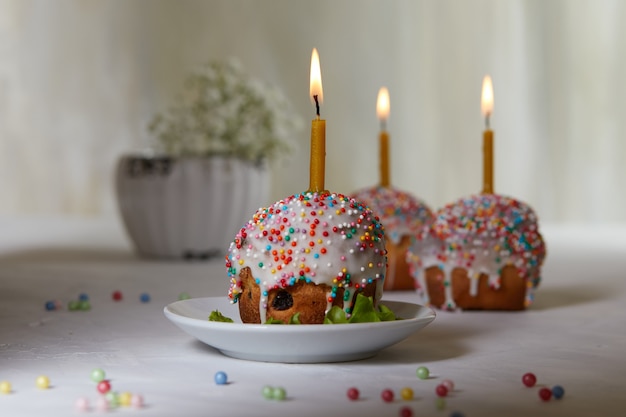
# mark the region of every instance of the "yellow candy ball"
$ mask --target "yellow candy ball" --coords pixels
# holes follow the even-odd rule
[[[404,387],[400,392],[400,394],[403,400],[412,400],[413,398],[414,393],[412,389],[408,387]]]
[[[41,375],[37,377],[36,382],[36,386],[41,389],[48,389],[50,385],[50,382],[48,377],[44,375]]]
[[[129,392],[121,392],[118,397],[119,403],[122,407],[123,406],[127,407],[131,405],[132,394]]]
[[[1,381],[0,384],[0,393],[4,394],[8,394],[11,393],[12,389],[11,383],[8,381]]]

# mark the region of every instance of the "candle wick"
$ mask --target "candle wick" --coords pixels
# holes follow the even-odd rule
[[[490,128],[490,115],[488,112],[485,117],[485,122],[486,130],[489,130]]]
[[[318,95],[313,95],[314,100],[315,102],[316,110],[316,114],[319,118],[320,114],[320,107],[318,97]]]
[[[380,122],[380,130],[384,132],[385,130],[386,132],[386,121],[385,119],[381,119]]]

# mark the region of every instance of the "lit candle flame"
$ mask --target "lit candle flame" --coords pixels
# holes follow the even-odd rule
[[[323,92],[321,74],[320,64],[318,51],[315,47],[312,52],[311,58],[310,77],[310,97],[312,102],[316,107],[316,113],[319,117],[319,107],[323,101]]]
[[[489,119],[493,112],[494,101],[494,97],[492,81],[490,76],[486,75],[483,80],[482,92],[481,103],[481,110],[486,119]]]
[[[389,92],[386,87],[381,87],[378,94],[376,110],[377,110],[377,115],[381,123],[385,123],[389,117],[390,109],[390,103]]]

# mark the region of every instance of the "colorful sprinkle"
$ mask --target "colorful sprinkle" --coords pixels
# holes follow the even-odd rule
[[[101,380],[97,385],[97,389],[101,394],[105,394],[109,392],[110,392],[111,386],[110,382],[107,380]]]
[[[286,396],[286,390],[282,387],[274,387],[272,393],[272,397],[274,400],[281,401],[285,400]]]
[[[386,257],[384,229],[378,218],[368,207],[354,199],[341,194],[321,194],[309,192],[290,196],[256,212],[248,223],[242,227],[231,244],[225,260],[226,269],[230,280],[229,297],[232,303],[237,302],[242,293],[240,274],[244,268],[249,268],[261,290],[260,305],[261,322],[265,322],[268,292],[272,289],[294,285],[305,279],[306,283],[325,284],[335,291],[340,288],[360,288],[361,284],[384,278],[386,267]],[[344,310],[349,307],[349,300],[342,300]],[[376,293],[377,299],[382,294]]]
[[[437,410],[444,410],[446,406],[446,402],[445,398],[441,397],[437,397],[435,401],[435,406]]]
[[[131,398],[131,402],[130,405],[134,408],[142,408],[144,405],[144,399],[142,395],[138,394],[133,394]]]
[[[392,390],[388,389],[384,389],[381,393],[381,397],[384,402],[392,402],[394,399],[394,394]]]
[[[133,394],[131,398],[131,403],[130,405],[134,408],[142,408],[144,405],[144,399],[142,395],[138,394]]]
[[[227,375],[226,373],[222,371],[218,371],[214,376],[214,380],[217,385],[225,385],[227,382]]]
[[[525,373],[522,377],[522,381],[525,386],[528,387],[533,387],[536,383],[537,379],[535,375],[532,373]]]
[[[400,394],[403,400],[412,400],[414,395],[414,394],[413,390],[409,387],[405,387],[401,389]]]
[[[35,384],[36,383],[37,388],[42,389],[48,389],[50,386],[50,381],[48,377],[44,375],[41,375],[36,378]]]
[[[551,399],[552,395],[552,390],[546,387],[542,387],[538,392],[538,394],[542,401],[548,401]]]
[[[497,194],[481,194],[463,198],[447,205],[436,212],[432,224],[424,226],[409,249],[407,260],[412,274],[418,282],[425,303],[429,302],[424,276],[425,270],[433,266],[443,266],[444,279],[443,284],[449,287],[451,271],[457,267],[466,269],[470,277],[476,272],[485,273],[488,277],[491,288],[498,290],[500,284],[499,277],[502,268],[507,265],[516,266],[519,275],[527,282],[526,304],[533,300],[533,291],[540,283],[540,269],[546,254],[545,244],[538,228],[538,218],[534,211],[527,205],[517,200]],[[456,307],[451,297],[452,291],[446,291],[446,300],[443,305],[452,308]],[[476,285],[472,284],[470,294],[476,290]]]
[[[131,405],[131,401],[132,395],[130,392],[121,392],[118,397],[120,406],[128,407]]]
[[[424,380],[429,378],[430,374],[429,370],[428,368],[424,366],[421,366],[417,368],[416,373],[417,377],[420,379]]]
[[[75,406],[76,410],[81,411],[88,411],[89,409],[89,401],[88,399],[84,397],[79,397],[75,402]]]
[[[352,387],[347,390],[347,396],[350,400],[355,401],[359,399],[360,393],[358,389],[354,387]]]
[[[12,386],[10,382],[5,380],[0,382],[0,393],[5,394],[10,394],[12,391]]]
[[[115,301],[120,301],[123,299],[123,295],[121,291],[117,290],[112,293],[112,299]]]
[[[407,406],[400,408],[399,416],[402,417],[412,417],[413,415],[413,410],[409,407],[405,407]]]
[[[265,399],[273,399],[273,390],[274,390],[272,386],[266,386],[268,385],[264,386],[262,390],[262,394]]]
[[[445,385],[441,384],[439,384],[438,386],[437,384],[435,391],[438,397],[446,397],[448,393],[448,389]]]
[[[139,298],[142,303],[147,303],[151,301],[151,298],[149,294],[145,292],[141,294]]]
[[[98,383],[104,380],[105,378],[105,371],[100,368],[96,368],[92,370],[90,377],[92,381]]]
[[[559,385],[555,385],[552,389],[552,394],[555,399],[561,399],[564,395],[565,392],[564,391],[563,387]]]
[[[454,389],[454,383],[452,380],[448,379],[444,379],[441,383],[443,385],[449,390],[447,391],[453,391]]]

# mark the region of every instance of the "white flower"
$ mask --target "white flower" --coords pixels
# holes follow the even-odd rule
[[[193,72],[186,78],[183,90],[175,105],[171,107],[167,113],[156,115],[148,128],[154,134],[159,146],[167,153],[177,156],[184,155],[201,155],[222,154],[231,155],[254,161],[273,158],[291,150],[291,146],[303,124],[301,118],[292,111],[292,106],[280,91],[246,75],[237,60],[212,61]]]

